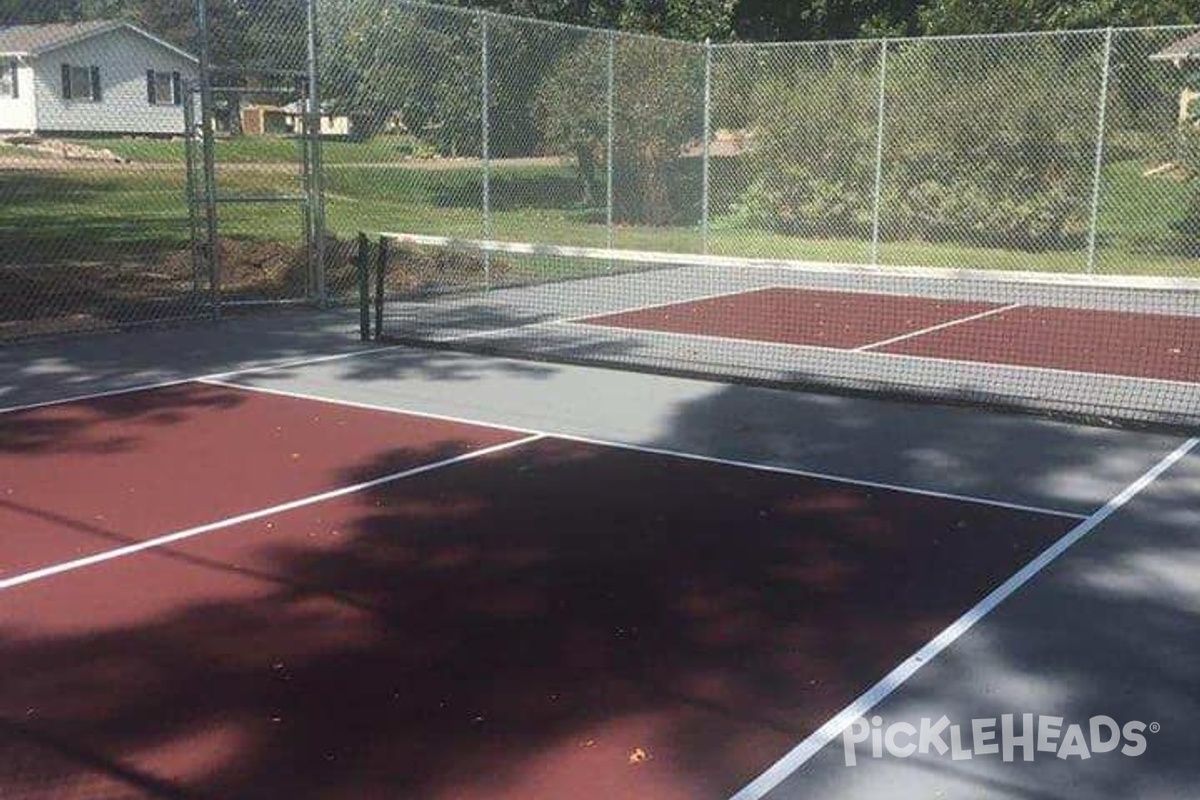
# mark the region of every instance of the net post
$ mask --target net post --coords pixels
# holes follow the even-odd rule
[[[710,192],[711,92],[712,66],[712,56],[713,52],[711,39],[706,37],[704,44],[705,55],[704,70],[704,96],[702,162],[701,211],[702,254],[708,254],[710,249],[709,240]]]
[[[382,338],[383,329],[384,297],[385,276],[389,259],[389,241],[387,236],[381,234],[378,244],[375,275],[375,313],[374,336],[376,340]]]
[[[1097,123],[1092,192],[1090,203],[1087,254],[1087,274],[1095,274],[1099,208],[1102,179],[1109,80],[1110,76],[1112,47],[1114,29],[1110,27],[1105,30],[1101,75],[1100,92],[1097,113]]]
[[[482,187],[483,237],[487,242],[492,239],[490,168],[490,79],[489,59],[490,52],[488,11],[478,11],[481,30],[481,151],[483,166]],[[485,287],[491,288],[491,262],[489,253],[485,249],[483,262]]]
[[[615,91],[614,78],[616,31],[609,30],[607,37],[607,74],[606,171],[606,245],[610,250],[614,245],[614,164]]]
[[[360,314],[359,325],[361,341],[369,341],[371,337],[371,305],[369,271],[369,241],[366,233],[359,231],[357,238],[357,250],[355,262]]]
[[[882,163],[884,147],[886,100],[886,84],[889,42],[887,39],[881,39],[879,71],[880,75],[878,92],[875,167],[872,208],[872,229],[870,251],[870,262],[872,266],[879,265],[880,254],[883,167]]]

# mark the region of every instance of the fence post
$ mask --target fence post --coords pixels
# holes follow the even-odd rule
[[[701,219],[702,253],[707,255],[709,251],[710,177],[711,102],[712,43],[710,38],[706,38],[704,43],[705,53],[704,76],[704,91],[702,180],[701,195]]]
[[[196,6],[199,46],[199,83],[201,106],[203,185],[206,222],[206,252],[209,274],[209,287],[212,319],[219,320],[221,313],[221,276],[217,214],[217,190],[215,178],[215,150],[212,112],[214,103],[211,74],[210,35],[207,4],[206,0],[196,0]]]
[[[192,266],[192,290],[194,298],[198,298],[202,289],[202,265],[204,261],[203,246],[200,240],[200,228],[196,179],[196,148],[197,126],[195,115],[195,104],[198,98],[198,87],[189,81],[184,88],[183,114],[184,118],[185,180],[185,187],[188,210]]]
[[[881,43],[880,64],[879,69],[880,73],[878,97],[874,187],[873,194],[872,229],[870,260],[872,266],[878,265],[880,245],[883,167],[882,162],[884,147],[886,99],[886,82],[889,42],[885,38]]]
[[[488,12],[480,10],[481,36],[481,150],[483,166],[482,187],[483,239],[490,241],[492,236],[490,169],[490,73],[489,59],[490,52]],[[484,278],[486,287],[491,288],[491,278],[490,250],[485,249],[483,255]]]
[[[1104,156],[1104,148],[1109,78],[1110,74],[1113,33],[1113,28],[1109,27],[1105,33],[1099,103],[1098,101],[1096,143],[1088,235],[1087,266],[1087,274],[1094,274],[1096,267],[1096,261],[1098,218]]]
[[[316,0],[307,0],[307,59],[308,99],[307,118],[305,123],[306,145],[308,149],[308,168],[307,183],[312,249],[310,253],[317,302],[320,307],[326,307],[328,300],[328,294],[325,267],[325,227],[321,125],[321,98],[319,80],[319,45],[318,41]]]
[[[616,33],[610,30],[608,34],[607,49],[607,94],[606,189],[606,237],[607,247],[611,249],[614,245],[614,183],[613,178],[615,99],[614,72]]]

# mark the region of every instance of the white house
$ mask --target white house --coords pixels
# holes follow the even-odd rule
[[[114,134],[181,134],[184,130],[183,106],[188,84],[198,79],[198,61],[192,55],[128,23],[116,21],[0,26],[0,132]]]

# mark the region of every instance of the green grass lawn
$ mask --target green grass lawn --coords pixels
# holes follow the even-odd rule
[[[188,248],[189,231],[182,170],[175,164],[155,168],[0,170],[0,263],[21,264],[136,256],[147,258]],[[332,160],[326,176],[328,227],[333,234],[348,241],[359,231],[400,231],[474,237],[484,234],[480,198],[482,172],[479,168],[423,169],[402,166],[356,167],[363,151],[343,149],[341,166]],[[1171,223],[1181,217],[1193,186],[1158,178],[1144,178],[1138,163],[1121,163],[1106,169],[1097,270],[1106,273],[1200,276],[1200,262],[1186,256]],[[604,247],[609,237],[597,213],[578,209],[573,175],[569,166],[511,166],[496,164],[491,175],[493,206],[492,234],[497,238]],[[1080,273],[1086,268],[1085,253],[1079,251],[1034,253],[945,243],[888,242],[881,249],[882,263],[984,269],[1012,269]],[[869,243],[852,239],[804,239],[739,227],[738,220],[717,218],[711,223],[711,251],[720,254],[865,263],[869,258]],[[221,207],[221,231],[226,237],[295,243],[301,241],[302,213],[296,205],[230,205]],[[703,243],[695,227],[621,226],[612,237],[617,247],[698,253]],[[297,177],[285,171],[232,169],[218,175],[222,193],[296,193]],[[241,156],[249,158],[254,148],[273,148],[290,143],[264,138],[248,139]],[[128,141],[128,145],[166,149],[179,143]],[[382,137],[371,146],[386,149]]]
[[[291,137],[269,136],[244,136],[236,138],[218,138],[215,143],[215,152],[218,162],[231,163],[265,163],[278,164],[299,163],[302,157],[300,140]],[[366,143],[335,140],[324,141],[322,148],[323,157],[328,164],[401,162],[412,155],[416,146],[415,140],[408,136],[377,136]],[[167,139],[124,137],[89,138],[72,140],[79,144],[98,149],[107,149],[123,159],[146,163],[181,163],[186,159],[183,139]]]

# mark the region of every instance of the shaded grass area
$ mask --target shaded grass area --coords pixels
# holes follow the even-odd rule
[[[179,165],[53,169],[31,164],[29,169],[0,169],[0,275],[2,339],[41,329],[45,320],[75,318],[70,327],[89,327],[102,317],[106,325],[162,315],[161,303],[196,305],[198,286],[207,292],[207,275],[193,275],[184,173]],[[327,270],[331,294],[348,297],[354,292],[353,240],[357,231],[405,231],[474,238],[483,237],[482,169],[469,163],[426,169],[400,165],[331,164],[326,174],[328,227],[331,234]],[[570,164],[497,162],[491,170],[492,236],[503,239],[683,252],[700,252],[703,243],[697,227],[618,226],[611,234],[605,229],[603,209],[585,207]],[[1106,169],[1096,267],[1100,273],[1200,277],[1200,264],[1187,248],[1178,227],[1195,187],[1170,178],[1144,178],[1140,162],[1113,163]],[[303,298],[309,289],[302,247],[303,208],[298,204],[224,205],[220,211],[226,296],[237,299]],[[951,243],[883,242],[879,255],[880,263],[1079,273],[1087,268],[1086,251],[1028,252]],[[751,229],[734,212],[712,218],[709,249],[715,254],[865,263],[870,260],[870,243],[852,238],[804,239]],[[298,194],[300,178],[285,170],[226,169],[219,172],[219,188],[222,194]],[[179,143],[131,140],[127,145],[168,148]],[[260,138],[253,145],[271,148],[294,143]],[[552,265],[545,270],[545,279],[562,277]],[[522,270],[522,283],[539,278]]]

